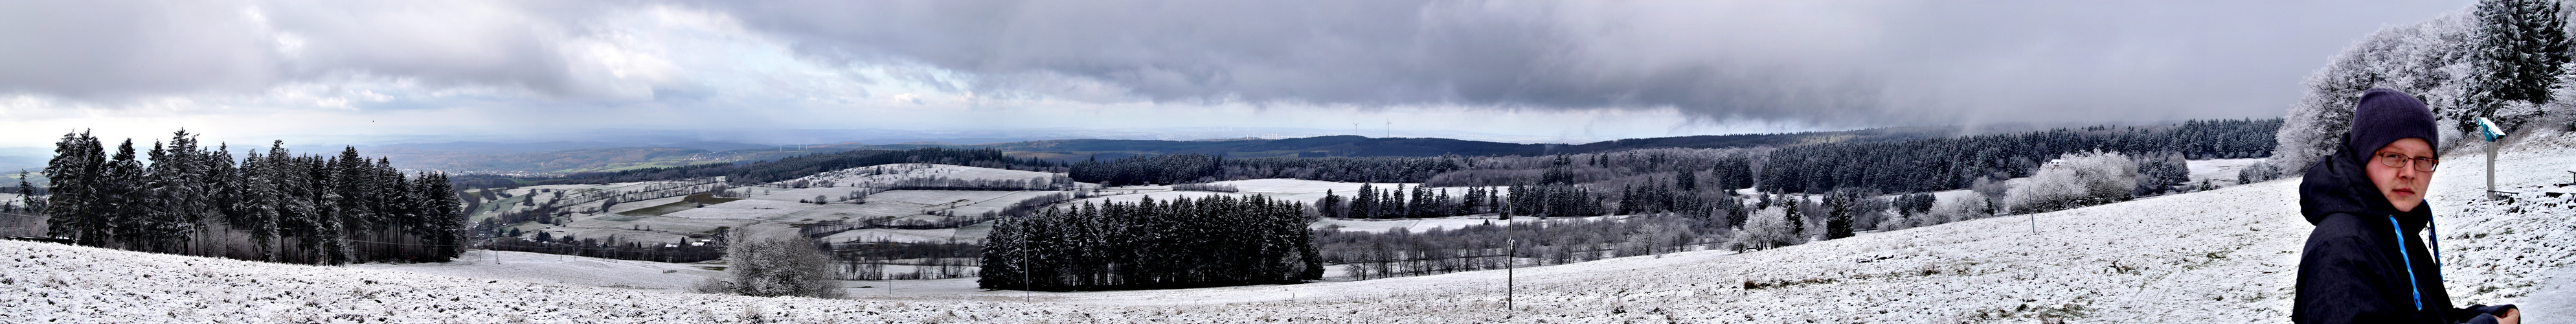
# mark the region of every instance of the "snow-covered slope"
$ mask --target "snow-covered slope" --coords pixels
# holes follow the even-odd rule
[[[1031,294],[1037,303],[1021,304],[1022,292],[973,290],[971,280],[902,281],[894,295],[855,288],[852,300],[735,297],[648,290],[561,286],[508,279],[467,278],[382,269],[294,266],[102,250],[42,243],[0,241],[0,314],[10,323],[55,319],[99,322],[320,321],[499,322],[522,320],[546,322],[741,321],[751,316],[787,322],[1138,322],[1151,320],[1202,323],[1286,321],[1313,322],[2028,322],[2040,316],[2072,317],[2079,322],[2286,322],[2298,250],[2309,227],[2297,214],[2296,178],[2035,215],[1989,218],[1739,254],[1713,251],[1634,257],[1517,270],[1517,310],[1503,310],[1505,271],[1483,271],[1362,281],[1170,290]],[[2464,303],[2526,303],[2535,318],[2568,314],[2565,306],[2532,303],[2565,299],[2570,264],[2575,262],[2576,204],[2529,193],[2509,203],[2481,201],[2483,157],[2464,149],[2448,157],[2431,190],[2440,220],[2448,288]],[[2566,179],[2565,166],[2576,165],[2576,145],[2558,142],[2522,143],[2503,154],[2498,181],[2508,191],[2534,192]]]

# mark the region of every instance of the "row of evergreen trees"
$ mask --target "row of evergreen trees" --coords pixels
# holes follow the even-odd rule
[[[1273,200],[1258,196],[1243,198],[1216,196],[1200,199],[1180,198],[1165,203],[1148,198],[1132,203],[1091,204],[1042,210],[1034,216],[998,221],[985,241],[979,287],[990,289],[1076,290],[1163,288],[1283,283],[1320,279],[1323,269],[1314,246],[1303,204]]]
[[[1134,156],[1108,161],[1091,160],[1072,164],[1068,172],[1075,181],[1098,183],[1111,186],[1161,184],[1271,178],[1285,178],[1345,182],[1387,182],[1422,183],[1439,174],[1467,169],[1474,159],[1453,156],[1433,157],[1347,157],[1291,158],[1280,157],[1236,159],[1200,154],[1172,154],[1156,156]]]
[[[1099,183],[1105,186],[1171,184],[1213,181],[1220,173],[1224,157],[1199,154],[1173,154],[1154,156],[1132,156],[1108,162],[1093,160],[1075,163],[1070,167],[1068,174],[1074,181]]]
[[[1501,201],[1499,191],[1483,187],[1468,187],[1463,189],[1464,193],[1453,195],[1449,189],[1434,189],[1424,186],[1407,187],[1399,185],[1394,188],[1378,188],[1373,184],[1364,183],[1355,193],[1354,197],[1345,198],[1329,190],[1318,203],[1318,212],[1322,217],[1366,219],[1425,218],[1444,217],[1488,213],[1500,211],[1497,202]]]
[[[1423,183],[1434,186],[1475,186],[1596,184],[1626,177],[1661,174],[1684,179],[1689,188],[1739,189],[1760,186],[1774,192],[1822,193],[1845,187],[1865,187],[1894,192],[1927,192],[1966,188],[1978,178],[2026,177],[2047,161],[2065,153],[2097,151],[2123,152],[2131,156],[2162,156],[2166,151],[2187,159],[2246,158],[2268,156],[2276,143],[2272,136],[2282,125],[2282,119],[2246,119],[2242,120],[2194,120],[2172,125],[2137,127],[2099,126],[2075,129],[1886,141],[1801,144],[1778,148],[1701,150],[1663,149],[1553,156],[1306,158],[1265,158],[1235,159],[1197,154],[1128,157],[1112,161],[1084,161],[1070,166],[1072,180],[1112,185],[1168,184],[1262,178],[1290,178],[1327,181]]]
[[[254,152],[237,162],[224,144],[210,150],[200,146],[195,135],[177,131],[166,145],[158,141],[139,158],[130,138],[111,153],[88,132],[66,134],[56,145],[56,154],[45,170],[51,182],[40,210],[49,216],[49,232],[82,245],[143,251],[229,257],[241,259],[321,264],[380,261],[438,262],[452,259],[464,250],[466,223],[457,194],[442,173],[422,173],[407,177],[383,159],[368,160],[349,147],[336,157],[295,156],[276,141],[265,155]]]
[[[2022,133],[1922,139],[1894,142],[1812,144],[1786,147],[1770,153],[1760,172],[1760,185],[1770,192],[1822,193],[1845,187],[1865,187],[1900,192],[1928,192],[1967,188],[1977,178],[2007,178],[2028,176],[2044,163],[2066,153],[2098,151],[2118,152],[2133,156],[2175,152],[2188,156],[2241,158],[2266,156],[2275,142],[2262,140],[2279,128],[2281,119],[2196,121],[2172,128],[2121,128],[2097,127]]]

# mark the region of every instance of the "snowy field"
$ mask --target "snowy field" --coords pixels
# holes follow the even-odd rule
[[[1398,228],[1404,228],[1413,233],[1437,228],[1451,230],[1483,224],[1504,225],[1519,223],[1587,221],[1625,219],[1626,215],[1616,215],[1592,217],[1562,217],[1543,220],[1536,217],[1515,217],[1509,220],[1499,220],[1492,214],[1433,218],[1377,220],[1343,219],[1326,219],[1313,223],[1308,227],[1318,229],[1331,227],[1346,232],[1383,232]]]
[[[974,289],[972,279],[909,281],[844,283],[853,299],[756,298],[661,291],[679,276],[703,275],[682,268],[664,278],[615,273],[688,266],[645,263],[529,262],[529,270],[592,269],[601,275],[552,278],[484,269],[472,259],[437,265],[295,266],[104,250],[1,240],[0,244],[0,312],[15,321],[176,322],[513,322],[896,322],[1483,322],[1754,322],[2032,322],[2043,316],[2082,322],[2286,322],[2298,250],[2310,226],[2297,214],[2295,178],[2048,213],[1973,220],[1753,252],[1698,251],[1519,269],[1515,311],[1503,309],[1503,270],[1360,281],[1168,290],[1028,294]],[[2473,150],[2458,150],[2435,176],[2432,205],[2439,217],[2448,287],[2462,303],[2521,303],[2536,323],[2576,315],[2566,311],[2576,245],[2576,204],[2535,193],[2568,179],[2565,168],[2576,163],[2576,142],[2561,134],[2544,143],[2520,143],[2505,150],[2497,181],[2508,191],[2526,192],[2510,202],[2481,201],[2483,159]]]
[[[2236,180],[2240,171],[2244,168],[2264,160],[2260,158],[2244,159],[2189,160],[2185,163],[2190,171],[2188,184],[2197,185],[2205,180],[2209,183],[2218,186],[2229,186],[2238,184]]]
[[[1106,201],[1131,202],[1149,196],[1159,200],[1181,197],[1203,197],[1213,194],[1223,194],[1241,197],[1259,195],[1275,199],[1301,202],[1310,204],[1324,197],[1329,192],[1347,198],[1354,196],[1363,183],[1338,182],[1294,179],[1253,179],[1211,182],[1207,184],[1237,187],[1238,193],[1222,193],[1195,191],[1171,191],[1168,186],[1122,186],[1101,188],[1100,193],[1108,199],[1092,199],[1093,202]],[[1373,183],[1371,188],[1383,191],[1392,190],[1400,186],[1408,190],[1421,184],[1413,183]],[[1455,196],[1464,195],[1469,187],[1433,187],[1434,194],[1445,193]]]
[[[838,181],[839,187],[788,188],[777,186],[736,187],[729,190],[745,199],[680,210],[661,215],[621,215],[616,213],[680,202],[683,197],[676,197],[621,203],[609,209],[610,213],[573,213],[564,225],[522,224],[519,230],[591,238],[616,237],[624,241],[675,242],[688,235],[708,233],[718,228],[744,228],[766,235],[793,230],[782,223],[806,223],[822,221],[858,221],[882,218],[937,220],[946,218],[932,213],[972,216],[998,211],[1022,200],[1058,192],[1054,191],[996,191],[896,190],[868,195],[866,204],[852,204],[839,200],[863,188],[853,186],[932,175],[948,178],[990,180],[1003,179],[1026,180],[1045,173],[935,164],[890,165],[886,175],[860,176],[859,167],[806,178],[815,181]],[[834,242],[858,239],[887,239],[911,242],[944,242],[954,239],[967,242],[980,240],[989,229],[891,230],[878,229],[851,231],[824,238]],[[502,201],[515,204],[519,199],[536,199],[541,203],[552,198],[549,191],[624,190],[639,188],[651,183],[622,183],[606,185],[561,185],[533,186],[511,191],[516,196]],[[821,196],[834,203],[820,205],[804,202]]]
[[[445,263],[394,264],[356,264],[348,268],[398,271],[425,274],[471,278],[502,279],[569,286],[584,286],[676,291],[685,291],[688,285],[706,277],[725,277],[724,272],[697,265],[595,258],[524,252],[474,250],[467,252],[457,260]]]
[[[860,187],[886,185],[905,180],[932,177],[962,180],[1018,180],[1047,179],[1061,175],[1054,173],[939,164],[910,163],[854,168],[824,172],[782,182],[805,181],[813,183],[830,183],[838,187]]]

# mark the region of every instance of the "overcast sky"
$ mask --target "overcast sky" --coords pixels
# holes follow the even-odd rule
[[[93,128],[107,137],[159,137],[180,128],[253,142],[281,136],[526,133],[535,130],[841,128],[908,129],[1258,127],[1333,129],[1393,127],[1403,134],[1476,133],[1580,140],[1939,124],[2125,122],[2278,116],[2299,97],[2300,81],[2348,44],[2384,26],[2411,23],[2469,7],[2470,1],[993,1],[664,2],[440,1],[0,1],[0,146],[41,146],[72,129]]]

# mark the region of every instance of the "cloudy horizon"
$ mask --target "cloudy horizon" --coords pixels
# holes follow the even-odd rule
[[[1066,1],[646,2],[140,1],[0,3],[0,122],[0,147],[45,145],[69,129],[96,129],[105,137],[160,138],[179,128],[226,138],[549,133],[620,129],[1139,129],[1194,127],[1396,130],[1400,134],[1486,134],[1514,138],[1583,140],[1908,126],[2007,123],[2116,123],[2280,116],[2299,97],[2300,80],[2369,32],[2468,8],[2468,1],[2417,3],[2162,1],[2107,2],[1878,0],[1809,2],[1269,1]]]

